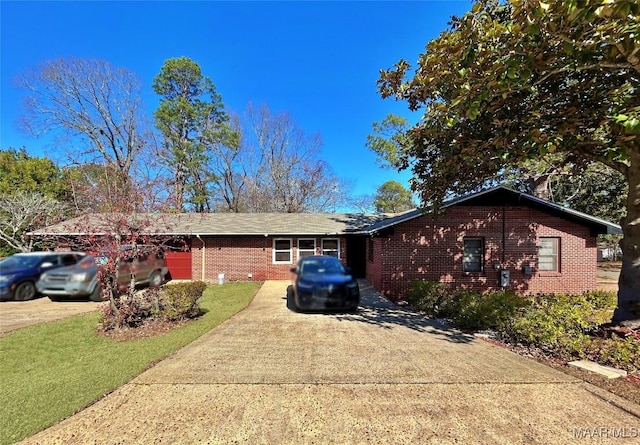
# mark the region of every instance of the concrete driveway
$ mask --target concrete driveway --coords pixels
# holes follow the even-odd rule
[[[41,297],[36,299],[27,301],[6,301],[0,302],[0,335],[5,334],[19,328],[23,328],[34,324],[57,320],[84,313],[94,311],[99,309],[101,303],[83,301],[53,302],[47,297]]]
[[[368,287],[361,312],[346,315],[300,314],[288,311],[284,297],[287,282],[266,282],[247,309],[82,412],[23,442],[31,444],[146,444],[157,443],[336,444],[340,443],[409,444],[500,444],[639,443],[640,407],[574,378],[391,305]]]

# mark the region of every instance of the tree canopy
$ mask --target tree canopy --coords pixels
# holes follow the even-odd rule
[[[381,95],[406,101],[410,110],[423,112],[420,121],[402,134],[406,139],[391,162],[398,168],[411,168],[414,175],[413,186],[423,201],[438,205],[448,193],[460,194],[475,190],[501,175],[508,168],[550,153],[563,152],[567,162],[579,168],[592,161],[598,161],[621,173],[628,185],[626,204],[627,215],[623,220],[623,264],[616,321],[639,317],[640,291],[640,104],[640,5],[632,0],[560,0],[546,3],[538,0],[483,0],[475,3],[468,14],[453,18],[450,28],[428,43],[413,73],[408,62],[401,60],[390,69],[381,71],[378,83]]]
[[[153,88],[157,94],[161,96],[159,107],[154,114],[157,127],[164,137],[163,148],[161,157],[173,172],[173,180],[175,207],[181,212],[186,202],[199,211],[210,210],[208,187],[213,178],[206,167],[210,158],[208,146],[222,142],[231,135],[228,116],[224,110],[222,101],[211,79],[203,75],[198,63],[185,56],[167,60],[154,80]]]
[[[380,186],[377,190],[374,199],[374,204],[376,212],[381,213],[397,213],[415,208],[411,192],[405,188],[402,184],[396,181],[387,181]]]

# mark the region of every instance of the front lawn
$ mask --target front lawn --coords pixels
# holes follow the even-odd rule
[[[196,339],[247,306],[259,288],[259,283],[233,283],[222,286],[209,286],[200,301],[201,307],[206,313],[201,317],[163,335],[136,341],[120,342],[96,334],[99,314],[93,313],[51,323],[44,323],[10,333],[0,338],[0,445],[14,443],[32,435],[73,414],[129,381],[153,364]]]

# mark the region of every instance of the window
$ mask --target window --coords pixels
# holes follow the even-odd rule
[[[315,255],[316,251],[316,244],[315,239],[298,239],[298,258],[302,258],[308,256]]]
[[[274,239],[273,250],[273,263],[292,264],[292,243],[291,239]]]
[[[326,255],[333,256],[340,259],[339,248],[339,239],[322,239],[322,255]]]
[[[559,248],[560,242],[559,238],[553,237],[541,237],[540,240],[539,248],[538,267],[540,271],[553,272],[559,272]]]
[[[463,243],[463,271],[465,272],[478,273],[483,271],[484,245],[484,238],[464,238]]]

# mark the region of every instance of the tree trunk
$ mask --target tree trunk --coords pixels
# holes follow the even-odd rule
[[[613,323],[640,327],[640,152],[635,152],[630,155],[630,165],[626,175],[629,186],[627,202],[627,215],[621,222],[624,237],[620,243],[623,254],[622,270],[619,279],[618,306],[614,312]]]
[[[549,185],[549,174],[543,174],[538,176],[532,176],[529,180],[529,186],[531,190],[533,195],[539,198],[546,200],[550,200]]]

